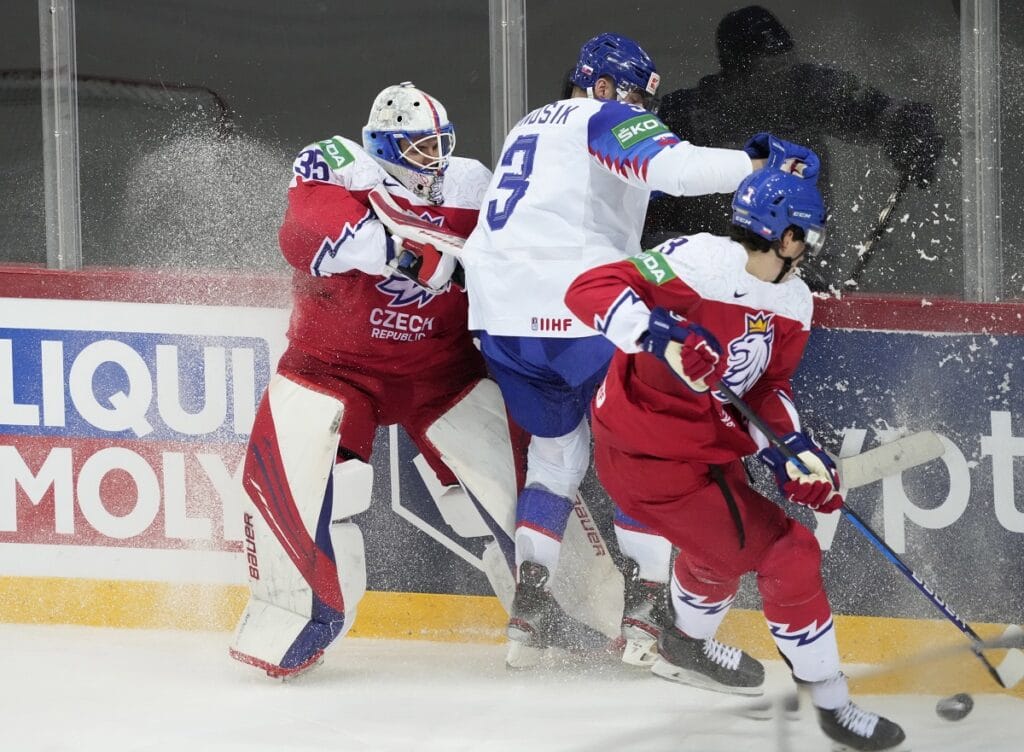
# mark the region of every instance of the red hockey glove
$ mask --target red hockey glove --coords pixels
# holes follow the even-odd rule
[[[665,361],[679,377],[692,391],[700,393],[706,392],[721,380],[727,369],[727,360],[721,357],[721,348],[714,336],[703,328],[663,308],[655,308],[650,315],[648,331],[641,342],[643,350],[653,354]]]
[[[792,460],[787,460],[779,448],[773,446],[758,452],[758,458],[772,469],[778,486],[789,501],[804,505],[819,513],[828,513],[838,510],[843,504],[843,497],[838,491],[840,484],[837,468],[830,456],[807,435],[801,432],[794,432],[784,437],[783,441],[797,456],[808,472],[799,469]]]
[[[413,281],[430,292],[439,293],[446,291],[458,265],[457,260],[452,256],[441,252],[431,243],[419,243],[415,241],[392,236],[391,240],[395,250],[395,256],[388,262],[388,266],[396,273]]]

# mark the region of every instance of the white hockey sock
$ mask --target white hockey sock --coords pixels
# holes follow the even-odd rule
[[[653,533],[647,533],[625,528],[616,523],[614,529],[619,549],[624,555],[638,563],[640,579],[654,582],[667,583],[671,575],[672,544],[666,539]]]
[[[522,526],[517,528],[515,537],[516,559],[516,567],[517,573],[523,561],[530,561],[540,564],[545,567],[552,576],[556,570],[561,548],[561,540],[553,538],[532,528]]]
[[[705,597],[685,590],[680,584],[674,575],[671,581],[672,603],[674,611],[674,625],[691,638],[706,639],[714,636],[736,596],[734,595],[717,602],[708,602]]]

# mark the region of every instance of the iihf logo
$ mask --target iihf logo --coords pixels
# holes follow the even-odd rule
[[[392,276],[376,284],[375,287],[381,292],[392,297],[389,307],[402,307],[414,304],[421,308],[429,304],[435,295],[421,287],[411,280],[398,276]]]
[[[568,332],[573,324],[573,319],[566,317],[561,318],[543,317],[531,317],[531,331]]]
[[[755,190],[755,186],[747,186],[743,194],[739,199],[746,204],[751,204],[754,196]]]

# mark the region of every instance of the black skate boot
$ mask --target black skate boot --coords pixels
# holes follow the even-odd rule
[[[868,751],[890,750],[898,746],[906,737],[900,726],[877,714],[861,709],[851,701],[847,701],[842,707],[832,710],[817,708],[819,723],[824,733],[835,743],[833,749],[837,751],[843,750]]]
[[[672,625],[669,584],[640,579],[639,566],[633,559],[627,559],[624,573],[624,608],[621,623],[621,634],[624,645],[622,659],[626,664],[651,667],[657,657],[657,642],[662,631]]]
[[[507,631],[509,642],[506,663],[509,668],[518,669],[532,667],[537,663],[546,648],[555,647],[574,653],[597,651],[603,652],[608,640],[604,635],[564,613],[547,587],[550,574],[545,566],[527,561],[522,563],[513,601]]]
[[[701,640],[689,637],[673,625],[663,631],[658,642],[658,657],[651,669],[653,673],[663,678],[689,685],[730,694],[763,695],[764,669],[761,663],[739,649],[726,646],[711,638]]]

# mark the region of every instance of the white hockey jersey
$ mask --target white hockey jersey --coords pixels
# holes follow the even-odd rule
[[[467,242],[463,254],[470,305],[469,328],[499,335],[578,338],[597,334],[571,314],[563,300],[568,286],[577,275],[594,266],[638,254],[644,218],[651,191],[655,190],[679,196],[733,191],[753,167],[744,151],[699,147],[680,140],[654,114],[624,103],[575,98],[551,103],[528,114],[508,133],[498,164],[483,201],[479,223]]]

